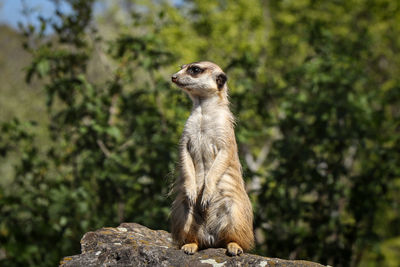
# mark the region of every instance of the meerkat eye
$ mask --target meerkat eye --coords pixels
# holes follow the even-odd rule
[[[203,72],[203,69],[200,68],[196,66],[190,66],[192,67],[188,68],[188,72],[191,74],[194,74],[195,75],[200,73]]]

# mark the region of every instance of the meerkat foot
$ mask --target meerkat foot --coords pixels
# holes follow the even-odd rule
[[[184,245],[181,247],[181,251],[182,250],[187,254],[191,255],[198,251],[198,245],[195,243],[189,243]]]
[[[231,256],[237,256],[243,253],[243,249],[235,242],[231,242],[227,244],[227,254]]]

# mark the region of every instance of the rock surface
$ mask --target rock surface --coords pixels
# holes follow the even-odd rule
[[[84,235],[81,241],[82,254],[63,258],[59,265],[64,267],[75,266],[159,266],[174,266],[207,267],[251,266],[276,267],[281,266],[317,267],[322,265],[312,262],[295,260],[297,261],[282,260],[275,258],[268,258],[246,253],[236,257],[230,257],[225,254],[226,250],[221,248],[216,249],[212,248],[200,251],[192,255],[187,255],[176,247],[172,242],[171,236],[168,232],[160,230],[156,231],[135,223],[124,223],[116,228],[103,228],[93,232],[89,232]]]

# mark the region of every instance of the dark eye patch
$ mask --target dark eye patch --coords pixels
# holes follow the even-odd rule
[[[196,75],[201,73],[205,70],[197,66],[192,66],[190,67],[189,67],[187,71],[189,74]]]

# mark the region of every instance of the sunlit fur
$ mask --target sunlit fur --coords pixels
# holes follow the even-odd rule
[[[173,203],[171,213],[172,235],[174,240],[185,252],[190,254],[202,248],[215,247],[227,247],[229,255],[237,255],[253,246],[254,238],[252,225],[253,221],[252,207],[244,187],[234,132],[234,118],[229,109],[228,88],[225,80],[222,87],[218,88],[216,81],[218,75],[224,74],[220,67],[210,62],[197,62],[182,66],[181,70],[172,76],[173,81],[189,95],[193,102],[192,112],[187,121],[180,142],[180,176],[175,183],[173,191],[177,196]],[[204,70],[201,74],[192,75],[188,72],[188,68],[194,65]]]

